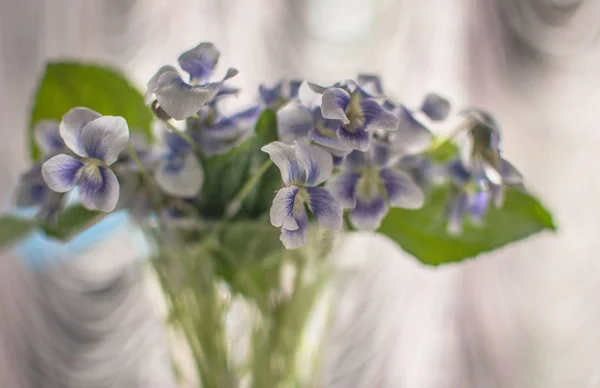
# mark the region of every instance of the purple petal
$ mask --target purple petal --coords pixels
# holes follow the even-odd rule
[[[278,141],[267,144],[260,149],[268,154],[274,163],[279,169],[281,173],[283,182],[287,186],[294,184],[304,184],[306,181],[306,171],[303,165],[301,165],[296,152],[296,145],[288,145],[281,142]]]
[[[160,162],[155,171],[154,175],[157,184],[161,190],[170,195],[181,198],[189,198],[197,196],[201,191],[204,181],[204,171],[194,153],[188,152],[183,154],[170,154]]]
[[[388,111],[381,107],[378,103],[371,99],[365,99],[360,104],[363,113],[365,125],[370,130],[393,131],[398,130],[399,120],[393,113]]]
[[[306,172],[306,179],[305,184],[311,186],[316,186],[327,180],[331,175],[333,168],[333,162],[331,154],[320,147],[312,145],[307,145],[297,142],[296,143],[296,152],[300,163]]]
[[[345,161],[345,168],[351,171],[355,171],[361,168],[365,167],[369,165],[369,155],[365,152],[356,150],[348,154]]]
[[[421,152],[429,146],[433,138],[432,134],[424,125],[417,121],[411,112],[404,106],[400,106],[398,114],[400,121],[398,131],[394,133],[393,147],[397,150],[403,151],[407,153],[414,153]]]
[[[388,207],[383,197],[379,195],[377,195],[370,198],[362,198],[358,195],[356,199],[356,204],[353,210],[349,214],[349,219],[353,226],[361,230],[374,230],[378,229],[388,210]]]
[[[283,227],[289,231],[298,229],[299,226],[294,217],[294,207],[296,202],[296,198],[299,188],[295,186],[282,188],[278,191],[273,201],[270,211],[270,220],[272,225],[278,227]]]
[[[277,111],[277,115],[278,135],[280,140],[286,143],[289,143],[306,137],[313,124],[313,120],[311,112],[296,101],[292,101]]]
[[[470,171],[464,166],[463,162],[459,159],[456,159],[449,162],[446,166],[446,173],[449,177],[456,185],[461,186],[467,183],[471,179],[472,175]]]
[[[64,115],[60,124],[60,129],[59,127],[60,134],[66,146],[75,153],[80,156],[86,156],[80,141],[81,132],[86,124],[101,117],[99,113],[87,108],[81,107],[77,107],[72,109]]]
[[[329,88],[322,94],[321,111],[324,118],[339,120],[344,124],[349,124],[350,121],[345,112],[350,102],[350,95],[344,90],[340,88]]]
[[[200,82],[208,79],[212,74],[221,54],[212,43],[203,42],[192,49],[181,54],[178,59],[180,67],[185,71],[190,74],[190,79],[196,82]]]
[[[335,231],[341,230],[343,222],[343,211],[342,206],[325,188],[319,187],[308,187],[306,190],[308,194],[309,201],[308,201],[311,212],[314,214],[317,221],[322,227]]]
[[[327,183],[326,187],[344,208],[354,208],[356,203],[356,190],[358,182],[362,174],[355,172],[342,172],[332,177]]]
[[[176,68],[172,66],[163,66],[154,74],[148,82],[146,91],[145,96],[145,103],[148,105],[152,103],[154,99],[154,93],[156,92],[159,80],[164,73],[172,73],[179,74]]]
[[[48,187],[44,181],[41,170],[41,164],[36,164],[27,172],[21,175],[16,191],[16,205],[19,207],[29,207],[41,205],[52,192]]]
[[[263,85],[259,85],[259,94],[262,101],[266,106],[271,106],[278,102],[282,97],[282,93],[283,81],[276,83],[271,89]]]
[[[241,122],[253,125],[259,116],[262,111],[261,106],[254,106],[241,111],[234,114],[229,117],[232,121]]]
[[[378,142],[374,142],[370,149],[372,161],[379,166],[387,166],[390,161],[390,149],[389,145],[384,143]]]
[[[453,235],[458,235],[462,233],[463,227],[463,216],[467,209],[468,205],[468,199],[466,193],[462,192],[458,196],[450,205],[448,217],[448,223],[447,230],[448,234]]]
[[[477,223],[481,223],[483,218],[487,212],[492,195],[489,191],[481,191],[473,195],[470,201],[469,206],[469,213],[473,221]]]
[[[76,184],[80,175],[80,170],[84,164],[79,160],[66,154],[59,154],[46,161],[42,166],[42,176],[49,188],[56,192],[66,192],[72,189]]]
[[[157,81],[154,93],[161,108],[170,116],[177,120],[183,120],[197,113],[200,109],[203,106],[213,98],[221,88],[222,83],[214,83],[203,86],[192,86],[184,82],[181,78],[178,72],[166,70],[160,75]]]
[[[42,150],[44,154],[53,154],[62,150],[65,145],[63,140],[60,135],[59,122],[55,120],[41,120],[36,123],[34,131],[37,146]]]
[[[287,84],[288,90],[288,94],[289,98],[298,98],[301,85],[302,85],[303,81],[299,80],[289,80]]]
[[[429,118],[435,121],[441,121],[445,119],[448,115],[450,111],[450,105],[449,101],[442,97],[436,94],[431,93],[427,94],[422,104],[421,109]]]
[[[308,217],[305,206],[302,202],[300,206],[296,206],[294,210],[294,217],[297,227],[295,230],[291,230],[284,227],[282,227],[281,232],[280,239],[285,247],[288,249],[294,249],[298,248],[302,246],[306,243],[306,232],[308,228]]]
[[[423,206],[424,202],[424,194],[422,190],[413,180],[409,175],[403,172],[385,168],[379,171],[386,191],[388,201],[392,207],[397,207],[411,209],[417,209]]]
[[[177,133],[177,131],[169,129],[165,124],[162,131],[163,136],[163,140],[168,148],[169,152],[176,154],[183,153],[192,149],[190,143],[184,139],[182,134]]]
[[[337,133],[338,137],[346,148],[363,151],[363,152],[368,150],[370,145],[370,134],[363,128],[351,132],[342,126],[338,128]]]
[[[320,107],[322,99],[322,93],[326,90],[324,88],[322,92],[318,92],[314,90],[310,83],[304,81],[300,86],[297,93],[298,95],[298,99],[303,106],[310,110],[318,109],[320,113]]]
[[[501,174],[503,184],[514,186],[519,185],[523,182],[523,176],[511,163],[504,159],[502,159],[500,165],[499,173]]]
[[[90,165],[85,165],[82,169],[81,177],[78,182],[78,186],[80,190],[80,196],[82,204],[87,208],[91,210],[99,210],[105,212],[109,212],[115,209],[118,202],[120,186],[116,176],[109,167],[94,165]]]
[[[85,125],[81,132],[80,143],[87,157],[101,160],[108,165],[113,164],[117,160],[119,155],[126,146],[129,140],[129,131],[127,123],[124,118],[116,116],[103,116],[92,121]]]
[[[248,125],[238,125],[235,121],[227,119],[219,123],[214,127],[206,128],[199,134],[197,141],[205,156],[208,157],[215,155],[220,155],[226,153],[243,142],[251,136],[253,127]]]
[[[328,148],[340,151],[341,153],[337,153],[338,157],[344,155],[350,152],[351,150],[347,145],[342,142],[337,135],[337,129],[341,126],[341,122],[338,120],[327,119],[323,118],[320,109],[317,108],[312,111],[313,121],[313,126],[308,133],[309,140]]]

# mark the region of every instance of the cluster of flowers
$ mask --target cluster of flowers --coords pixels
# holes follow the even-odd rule
[[[427,94],[420,108],[414,111],[387,98],[379,78],[373,75],[359,75],[355,81],[346,81],[325,87],[307,82],[283,81],[270,88],[260,86],[258,104],[233,115],[223,115],[219,102],[240,92],[225,83],[238,72],[231,67],[219,81],[210,82],[220,55],[211,43],[203,43],[179,56],[179,65],[190,77],[186,82],[175,67],[165,65],[149,80],[146,101],[155,114],[161,136],[160,144],[149,146],[143,137],[130,136],[127,123],[123,117],[104,116],[88,108],[75,107],[59,121],[46,120],[36,123],[36,142],[43,155],[42,160],[22,176],[16,205],[38,208],[38,217],[51,220],[65,205],[66,193],[77,187],[81,203],[88,209],[110,212],[117,208],[126,208],[139,219],[161,210],[153,201],[152,193],[142,173],[152,176],[154,187],[161,197],[191,200],[200,195],[204,180],[204,172],[200,159],[228,152],[252,136],[256,120],[265,108],[277,110],[278,140],[262,147],[280,171],[284,186],[276,192],[270,212],[271,223],[281,229],[281,240],[288,249],[296,248],[305,244],[310,212],[321,226],[337,231],[343,227],[345,208],[353,228],[364,230],[377,230],[390,207],[417,209],[424,205],[424,186],[441,176],[452,185],[454,195],[448,205],[448,232],[460,233],[465,215],[480,221],[491,203],[501,207],[504,185],[520,186],[523,178],[512,165],[502,158],[499,147],[499,128],[486,112],[471,109],[461,112],[472,145],[468,155],[437,166],[428,157],[434,138],[424,121],[444,121],[450,114],[450,103],[436,94]],[[185,120],[185,129],[177,129],[171,122]]]

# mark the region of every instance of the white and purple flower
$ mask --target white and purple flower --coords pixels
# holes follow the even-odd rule
[[[337,87],[333,87],[324,91],[322,96],[321,107],[322,116],[327,119],[338,120],[342,123],[336,130],[337,137],[344,143],[347,148],[358,150],[363,152],[369,149],[371,134],[374,131],[394,131],[398,129],[399,121],[397,117],[392,113],[386,110],[373,99],[366,97],[364,92],[360,88],[356,88],[350,93],[343,88]]]
[[[279,190],[274,198],[270,213],[271,223],[277,227],[281,227],[281,234],[280,238],[286,248],[294,249],[306,244],[306,233],[309,221],[306,206],[310,210],[320,225],[334,231],[338,231],[342,228],[343,216],[342,206],[330,193],[327,189],[318,186],[331,176],[333,164],[331,155],[321,148],[299,142],[290,145],[277,141],[264,146],[262,150],[267,153],[281,172],[283,182],[286,186]]]
[[[260,102],[262,106],[274,109],[276,110],[292,99],[297,97],[299,89],[303,81],[295,80],[281,80],[271,87],[260,85],[259,90]]]
[[[57,214],[64,204],[65,195],[62,193],[58,193],[51,190],[44,181],[42,174],[42,163],[37,163],[28,171],[21,175],[16,191],[16,206],[23,208],[32,208],[36,210],[37,216],[42,219],[51,219]]]
[[[150,104],[156,99],[161,109],[171,117],[177,120],[183,120],[195,114],[205,105],[215,97],[223,87],[225,81],[233,77],[239,72],[230,67],[222,80],[215,82],[209,82],[221,54],[212,43],[203,42],[194,48],[181,54],[178,59],[180,67],[189,74],[189,83],[183,80],[178,70],[172,66],[164,66],[148,81],[146,96],[146,103]]]
[[[109,166],[116,162],[119,154],[126,146],[129,140],[129,130],[125,118],[114,116],[103,116],[88,108],[78,107],[72,109],[64,116],[60,125],[60,134],[67,148],[74,153],[77,157],[62,153],[55,156],[43,163],[41,171],[44,180],[52,191],[62,193],[67,192],[77,186],[79,190],[79,195],[82,203],[88,209],[109,212],[115,208],[119,197],[119,183],[116,176]]]
[[[329,180],[327,187],[345,208],[352,209],[349,215],[349,220],[355,228],[365,230],[374,230],[378,229],[389,208],[396,207],[411,209],[416,209],[422,207],[424,200],[424,195],[422,190],[413,180],[410,175],[393,167],[394,161],[390,156],[390,150],[387,145],[374,142],[371,149],[367,152],[355,151],[348,155],[343,166],[344,170]]]
[[[154,173],[154,177],[159,188],[168,195],[181,198],[190,198],[199,195],[204,182],[204,171],[190,143],[174,130],[163,128],[164,149],[162,158],[158,161]]]

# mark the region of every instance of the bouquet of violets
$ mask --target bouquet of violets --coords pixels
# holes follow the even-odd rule
[[[169,304],[169,321],[183,333],[196,367],[197,377],[204,387],[282,387],[308,383],[298,374],[298,355],[306,322],[331,271],[326,256],[335,246],[335,232],[373,231],[387,236],[423,264],[436,265],[463,260],[554,227],[552,217],[524,187],[522,174],[501,155],[499,125],[488,112],[468,107],[453,113],[449,101],[436,94],[427,94],[418,109],[410,109],[387,96],[379,76],[365,74],[327,87],[301,80],[283,80],[270,87],[260,85],[255,105],[234,113],[225,113],[223,105],[241,91],[229,84],[239,71],[230,67],[223,77],[213,77],[221,53],[210,43],[202,43],[178,57],[179,68],[164,65],[148,82],[144,97],[116,71],[102,66],[72,62],[49,63],[38,88],[29,130],[33,167],[22,176],[17,189],[16,206],[35,210],[0,218],[0,244],[9,245],[36,229],[63,244],[113,212],[126,211],[154,244],[152,263]],[[248,326],[244,349],[234,346],[226,321],[236,301],[246,305]],[[445,122],[453,125],[436,137],[429,127],[444,127]]]

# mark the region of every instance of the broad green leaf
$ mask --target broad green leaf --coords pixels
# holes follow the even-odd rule
[[[42,228],[46,234],[62,241],[69,241],[83,231],[93,226],[105,217],[108,213],[89,210],[81,206],[77,205],[66,209],[59,214],[58,219],[53,222],[42,225]]]
[[[29,234],[36,226],[35,222],[22,218],[11,216],[4,216],[0,218],[0,249],[15,243]]]
[[[518,241],[545,230],[556,231],[551,215],[535,197],[515,189],[507,188],[504,206],[500,209],[491,208],[481,227],[474,226],[466,220],[463,233],[457,236],[448,235],[446,227],[445,208],[449,192],[448,188],[436,188],[427,196],[424,207],[418,210],[392,209],[385,218],[378,232],[388,236],[398,243],[403,250],[412,255],[425,264],[434,265],[456,262],[479,255]]]
[[[149,108],[145,104],[143,95],[127,81],[125,77],[119,72],[106,67],[75,62],[53,62],[47,64],[45,72],[39,83],[31,114],[29,129],[29,142],[30,154],[33,160],[39,160],[40,155],[34,140],[34,128],[37,121],[44,119],[59,119],[73,107],[82,106],[90,108],[104,115],[114,115],[124,117],[127,121],[131,132],[138,131],[146,135],[148,141],[152,139],[150,124],[153,118]]]

